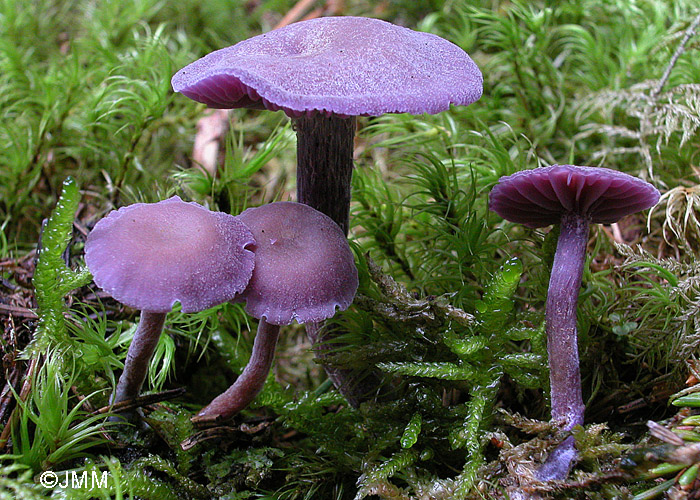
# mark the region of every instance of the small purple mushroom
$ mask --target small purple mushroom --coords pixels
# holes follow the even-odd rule
[[[435,35],[415,31],[376,19],[357,17],[322,17],[292,24],[211,53],[177,72],[172,79],[173,90],[214,108],[253,108],[283,111],[293,119],[297,134],[297,201],[307,204],[331,217],[347,235],[353,158],[353,140],[355,129],[355,116],[376,116],[386,113],[436,113],[447,110],[451,104],[468,105],[481,98],[483,81],[479,68],[461,48]]]
[[[123,372],[112,397],[112,404],[136,398],[146,377],[148,365],[158,342],[166,316],[176,302],[180,302],[182,312],[197,312],[228,301],[245,288],[252,274],[255,258],[251,249],[255,242],[251,232],[244,223],[234,216],[218,212],[211,212],[195,202],[188,203],[174,196],[166,200],[153,204],[137,203],[111,212],[96,224],[87,239],[85,247],[85,260],[96,284],[121,303],[141,311],[140,321],[128,351]]]
[[[329,217],[304,204],[289,202],[277,202],[244,211],[239,217],[251,230],[255,238],[255,267],[248,286],[234,301],[246,301],[246,311],[260,320],[250,361],[232,386],[191,419],[199,425],[230,419],[248,405],[262,389],[272,364],[280,326],[290,324],[294,321],[301,323],[322,321],[333,316],[337,310],[344,310],[352,303],[358,284],[358,276],[352,252],[342,231]]]
[[[533,228],[544,227],[553,224],[560,224],[560,233],[551,273],[546,305],[545,317],[550,374],[552,420],[565,432],[583,423],[584,406],[581,389],[576,326],[576,308],[583,271],[590,223],[612,223],[627,215],[649,208],[659,201],[659,191],[650,184],[630,175],[604,168],[567,165],[555,165],[520,172],[501,178],[490,194],[489,208],[505,219]],[[539,480],[565,479],[576,457],[573,437],[569,436],[561,443],[538,472]]]

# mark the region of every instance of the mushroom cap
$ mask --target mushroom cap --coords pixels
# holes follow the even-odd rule
[[[358,275],[353,256],[346,238],[339,226],[326,215],[304,204],[292,202],[277,202],[245,210],[238,216],[251,230],[255,238],[255,267],[250,282],[245,290],[235,301],[246,301],[246,310],[253,316],[259,319],[264,317],[268,323],[279,325],[289,324],[295,320],[301,323],[316,322],[332,317],[337,309],[344,310],[351,304],[358,286]]]
[[[280,110],[293,117],[317,112],[347,116],[370,115],[374,116],[386,113],[437,113],[448,109],[450,104],[469,105],[482,96],[483,79],[480,70],[467,54],[456,45],[435,35],[416,31],[376,19],[349,16],[317,18],[296,23],[243,41],[235,45],[213,52],[178,71],[171,80],[174,90],[214,108],[234,108],[247,107]]]
[[[624,173],[605,168],[568,165],[555,165],[517,172],[509,176],[500,178],[490,193],[489,208],[507,220],[519,223],[531,228],[543,227],[560,222],[562,215],[572,213],[587,217],[594,223],[614,223],[624,216],[653,206],[658,202],[660,194],[656,188],[645,181]]]
[[[195,202],[184,202],[177,195],[166,200],[151,204],[137,203],[111,212],[97,223],[88,236],[85,246],[85,260],[96,284],[121,303],[140,310],[164,313],[170,311],[175,302],[180,301],[183,313],[200,311],[229,300],[244,289],[252,275],[254,256],[251,248],[255,242],[251,231],[237,218],[228,214],[210,211]]]

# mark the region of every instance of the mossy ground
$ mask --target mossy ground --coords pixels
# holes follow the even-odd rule
[[[391,115],[359,119],[350,236],[362,280],[356,305],[336,318],[344,332],[332,364],[382,374],[387,394],[354,410],[330,387],[300,327],[285,328],[273,374],[255,403],[229,426],[196,434],[188,418],[233,381],[247,361],[256,325],[238,305],[226,304],[198,314],[171,313],[151,367],[147,394],[183,388],[144,408],[146,429],[104,423],[103,412],[139,316],[91,285],[82,269],[82,246],[91,227],[111,209],[138,201],[156,202],[174,194],[230,214],[272,200],[294,199],[294,132],[282,113],[238,110],[212,119],[223,128],[215,176],[206,173],[193,162],[193,144],[206,108],[172,92],[169,81],[174,71],[208,52],[273,28],[295,4],[288,0],[155,1],[3,0],[0,4],[0,321],[3,325],[0,385],[0,498],[422,499],[500,497],[529,486],[530,467],[556,441],[548,425],[547,378],[542,322],[554,235],[504,222],[486,208],[488,192],[501,175],[554,162],[604,166],[646,178],[664,194],[656,209],[592,231],[579,308],[580,347],[587,426],[576,433],[582,457],[570,482],[538,493],[563,498],[693,498],[698,459],[692,456],[663,470],[646,471],[657,462],[674,461],[696,435],[690,409],[678,415],[667,403],[680,390],[691,394],[681,404],[695,407],[696,359],[700,337],[700,76],[697,2],[689,0],[522,2],[462,0],[316,2],[320,13],[377,17],[444,36],[470,53],[484,73],[484,97],[473,105],[432,116]],[[47,469],[63,477],[108,470],[109,482],[95,487],[44,488],[36,481]],[[647,434],[646,421],[669,419],[683,440],[659,449]],[[42,222],[52,213],[68,176],[74,179],[42,235]]]

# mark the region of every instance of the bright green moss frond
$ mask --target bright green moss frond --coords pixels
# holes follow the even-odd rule
[[[64,296],[73,290],[90,282],[91,276],[87,269],[74,271],[67,267],[63,255],[67,250],[71,239],[73,222],[80,198],[78,186],[73,179],[69,178],[64,182],[61,195],[54,211],[43,228],[36,269],[33,280],[38,307],[39,323],[34,341],[37,349],[44,349],[53,342],[66,342],[67,333],[64,315],[66,311]]]

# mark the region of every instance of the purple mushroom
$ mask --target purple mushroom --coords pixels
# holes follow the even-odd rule
[[[292,118],[297,134],[297,201],[309,205],[332,218],[348,234],[355,126],[355,116],[376,116],[386,113],[438,113],[446,110],[452,105],[468,105],[481,98],[483,87],[482,73],[470,57],[458,46],[433,34],[415,31],[376,19],[357,17],[323,17],[300,22],[257,36],[209,54],[177,72],[172,79],[173,90],[214,108],[249,108],[281,110]],[[350,372],[325,366],[330,378],[354,406],[362,398],[353,387],[372,385],[369,377],[361,384],[349,380]],[[307,333],[315,344],[322,344],[329,339],[317,337],[320,325],[308,324]],[[324,337],[333,337],[333,333],[327,331]]]
[[[292,202],[277,202],[244,211],[239,217],[251,230],[255,238],[255,267],[248,286],[234,301],[246,301],[246,311],[260,320],[250,360],[242,373],[228,390],[216,398],[191,420],[200,425],[229,419],[248,405],[263,387],[272,363],[280,327],[296,321],[302,323],[322,321],[333,316],[337,310],[344,310],[352,303],[358,284],[358,276],[353,256],[345,236],[337,225],[327,216],[306,205]]]
[[[448,109],[451,104],[468,105],[479,99],[482,93],[483,79],[478,67],[461,48],[435,35],[415,31],[376,19],[357,17],[323,17],[300,22],[248,39],[230,47],[213,52],[177,72],[171,80],[174,90],[214,108],[251,108],[281,110],[293,119],[297,134],[297,201],[307,204],[331,217],[347,235],[355,126],[354,116],[376,116],[386,113],[437,113]]]
[[[112,397],[112,404],[132,399],[138,395],[147,373],[147,368],[161,333],[166,315],[178,301],[183,312],[197,312],[228,301],[243,290],[250,280],[254,264],[254,256],[251,250],[255,242],[253,235],[244,223],[234,216],[218,212],[211,212],[195,202],[188,203],[174,196],[166,200],[153,204],[137,203],[111,212],[96,224],[87,239],[85,247],[85,260],[96,284],[121,303],[141,311],[140,321],[128,351],[123,372]]]
[[[560,233],[551,273],[546,305],[545,317],[550,376],[552,421],[564,431],[570,431],[574,426],[583,424],[584,406],[581,389],[576,326],[576,308],[583,271],[590,223],[614,223],[624,216],[649,208],[658,202],[660,192],[650,184],[630,175],[604,168],[567,165],[554,165],[520,172],[501,178],[490,194],[489,208],[505,219],[533,228],[544,227],[553,224],[560,224]],[[569,436],[557,448],[538,472],[539,480],[565,479],[576,457],[573,437]]]

